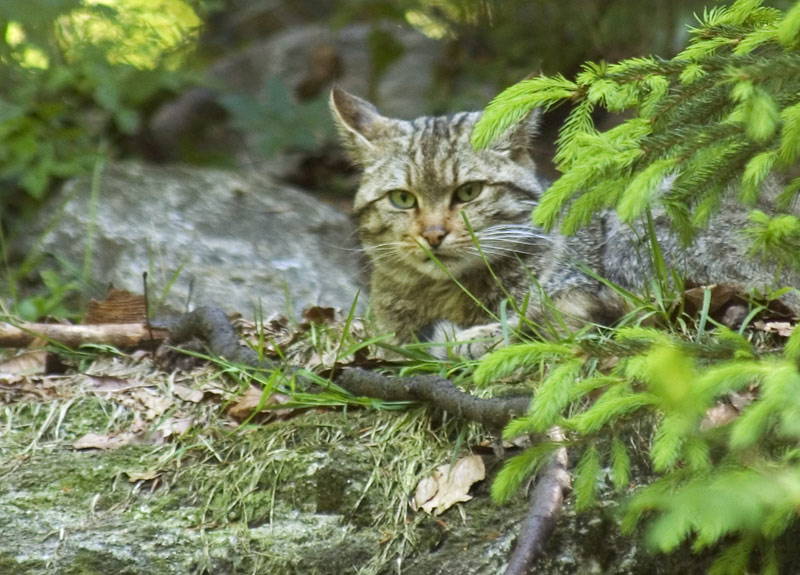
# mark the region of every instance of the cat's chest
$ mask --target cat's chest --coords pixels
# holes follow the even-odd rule
[[[439,282],[421,280],[415,284],[399,285],[394,277],[382,276],[373,285],[373,304],[385,323],[404,323],[405,327],[415,330],[440,320],[447,320],[462,326],[473,325],[486,322],[491,316],[487,309],[495,313],[503,294],[495,282],[481,278],[472,278],[463,282],[461,287],[451,280]]]
[[[415,298],[418,304],[421,304],[423,314],[426,320],[435,321],[445,319],[460,325],[470,325],[480,321],[485,321],[484,317],[486,313],[484,308],[488,306],[492,307],[493,296],[484,289],[477,293],[467,292],[468,288],[463,288],[453,283],[431,286],[425,291],[423,297]],[[480,306],[475,300],[481,301]]]

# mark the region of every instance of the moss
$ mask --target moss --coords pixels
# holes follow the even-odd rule
[[[0,552],[0,573],[5,573],[17,575],[31,575],[42,572],[46,567],[46,562],[37,560],[19,560],[9,553]]]
[[[68,566],[62,571],[64,575],[106,575],[110,573],[117,575],[152,575],[151,573],[147,573],[129,562],[123,561],[116,557],[108,553],[82,550],[77,553]]]
[[[138,446],[130,446],[111,452],[86,451],[82,452],[51,447],[39,451],[24,465],[19,467],[14,474],[13,481],[5,482],[0,486],[0,494],[6,493],[10,490],[22,490],[31,492],[25,501],[28,506],[34,507],[56,503],[63,505],[69,502],[84,502],[98,494],[102,495],[95,503],[95,511],[101,511],[118,504],[127,497],[130,489],[125,481],[120,489],[112,490],[111,486],[117,476],[127,470],[139,468],[141,455],[151,450]]]
[[[461,433],[464,424],[443,418],[433,422],[430,412],[417,407],[397,412],[316,410],[303,412],[290,419],[232,429],[215,403],[197,405],[207,418],[189,433],[160,446],[129,446],[111,451],[75,451],[71,446],[74,437],[88,432],[102,433],[126,418],[112,415],[120,407],[100,398],[82,398],[70,404],[14,405],[12,432],[0,436],[0,454],[7,456],[0,464],[7,471],[0,485],[0,537],[8,554],[0,557],[0,574],[45,575],[44,563],[17,563],[16,557],[54,557],[57,550],[59,572],[72,575],[107,573],[159,575],[269,573],[279,575],[393,574],[400,562],[408,575],[442,572],[496,573],[503,565],[527,502],[522,494],[505,508],[492,504],[487,491],[498,465],[488,457],[490,479],[472,488],[474,499],[435,518],[409,510],[408,498],[419,480],[441,463],[451,461],[460,443],[476,446],[481,437]],[[623,555],[633,545],[615,535],[588,533],[594,526],[568,518],[543,573],[569,573],[558,560],[564,550],[588,540],[602,545],[606,536]],[[616,564],[611,554],[595,560],[571,551],[576,559],[566,567]],[[159,470],[157,480],[131,483],[124,471]],[[55,423],[63,412],[58,431],[45,425],[49,414]],[[62,528],[66,534],[65,544],[58,541]]]

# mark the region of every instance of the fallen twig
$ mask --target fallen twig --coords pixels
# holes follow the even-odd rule
[[[523,395],[504,398],[479,398],[460,390],[448,379],[433,375],[420,375],[408,377],[391,377],[358,368],[346,368],[333,377],[333,382],[353,394],[391,401],[425,401],[456,416],[481,423],[491,428],[501,429],[513,418],[526,413],[531,397]],[[279,368],[278,364],[260,357],[255,351],[240,344],[238,336],[221,309],[212,307],[201,307],[170,322],[159,324],[159,327],[168,327],[171,341],[179,343],[195,336],[205,340],[213,352],[230,360],[254,367]]]
[[[516,396],[505,398],[480,398],[459,389],[448,379],[433,375],[420,375],[408,377],[389,377],[358,368],[346,368],[334,378],[335,383],[355,395],[398,401],[404,400],[425,401],[458,417],[481,423],[493,429],[502,429],[511,419],[525,414],[530,404],[530,396]]]
[[[552,534],[565,496],[571,486],[571,479],[567,468],[568,464],[567,451],[565,447],[561,447],[553,453],[548,463],[540,473],[534,490],[531,495],[531,505],[524,522],[504,575],[524,575],[541,552]],[[564,441],[563,432],[555,426],[548,434],[552,441]]]
[[[121,347],[136,347],[141,346],[143,342],[153,339],[163,339],[167,335],[165,331],[154,329],[150,329],[142,323],[100,324],[82,325],[60,324],[51,324],[24,322],[15,325],[0,321],[0,347],[12,347],[16,348],[27,347],[35,340],[40,339],[48,343],[57,343],[69,347],[78,347],[85,344],[105,344]]]

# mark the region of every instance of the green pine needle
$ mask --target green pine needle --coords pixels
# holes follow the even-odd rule
[[[544,466],[553,452],[561,447],[561,443],[547,442],[535,445],[522,453],[507,460],[492,484],[491,491],[492,499],[497,503],[503,503],[507,501],[518,491],[522,484]]]
[[[595,446],[591,445],[586,449],[577,465],[575,469],[573,487],[576,499],[576,509],[581,510],[586,509],[594,504],[596,499],[597,485],[601,468],[599,452]]]

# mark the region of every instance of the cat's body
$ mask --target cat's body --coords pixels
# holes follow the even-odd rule
[[[484,150],[474,150],[469,138],[480,113],[462,113],[449,117],[424,117],[410,122],[382,117],[371,104],[335,88],[331,100],[333,112],[350,155],[364,169],[355,204],[361,242],[372,263],[371,306],[380,329],[395,333],[397,341],[488,338],[483,344],[459,351],[478,356],[497,340],[501,331],[497,320],[503,300],[513,300],[528,318],[538,323],[549,314],[540,294],[545,293],[569,324],[576,326],[589,322],[608,323],[625,312],[621,299],[601,282],[582,271],[580,262],[623,288],[638,290],[651,275],[646,234],[621,223],[611,211],[598,215],[592,224],[570,237],[534,228],[529,216],[548,184],[538,176],[529,152],[537,118],[529,117]],[[763,288],[774,281],[770,271],[746,259],[746,241],[736,237],[746,222],[746,214],[722,212],[692,247],[685,251],[670,231],[666,217],[656,214],[657,234],[667,262],[684,271],[689,279],[702,284],[729,282],[746,289]],[[506,308],[512,327],[518,323],[511,305]],[[780,280],[799,285],[796,277],[783,276]],[[800,304],[795,294],[791,303]]]

